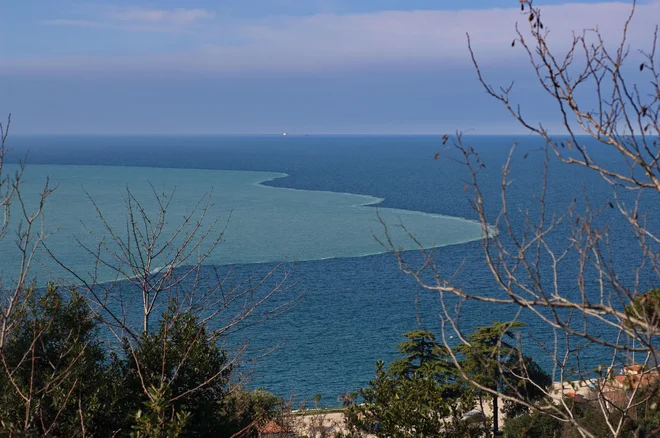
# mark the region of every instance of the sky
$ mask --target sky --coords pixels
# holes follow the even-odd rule
[[[466,33],[470,34],[476,56],[487,81],[497,87],[515,82],[513,96],[528,116],[555,130],[560,128],[552,102],[541,92],[521,46],[511,47],[517,25],[528,33],[527,15],[520,12],[519,0],[154,0],[74,1],[70,0],[0,0],[0,114],[12,113],[12,133],[221,134],[256,134],[288,132],[314,134],[426,134],[470,130],[481,135],[521,132],[521,128],[480,86],[467,49]],[[630,10],[631,2],[536,0],[534,5],[541,8],[551,47],[561,52],[567,49],[572,32],[598,27],[608,44],[619,44],[621,27]],[[638,49],[649,50],[654,28],[660,21],[660,0],[643,0],[638,3],[628,38],[632,58],[639,57]]]

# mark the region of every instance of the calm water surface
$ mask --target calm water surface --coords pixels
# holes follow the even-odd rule
[[[244,331],[226,342],[231,349],[246,338],[254,355],[278,347],[256,363],[252,376],[256,383],[282,395],[294,394],[308,398],[315,393],[323,393],[326,403],[333,404],[339,394],[363,386],[373,377],[375,360],[393,358],[402,333],[419,327],[420,320],[427,328],[439,330],[440,307],[437,294],[421,290],[412,280],[398,271],[395,257],[382,251],[369,233],[380,230],[372,204],[382,199],[377,208],[392,225],[400,219],[428,245],[451,244],[437,249],[437,262],[441,273],[456,274],[456,283],[471,290],[494,295],[499,292],[484,264],[479,231],[465,185],[468,176],[464,168],[444,152],[438,161],[432,158],[442,147],[439,136],[318,136],[285,138],[274,136],[10,136],[15,161],[29,149],[29,162],[36,165],[29,169],[30,180],[36,184],[45,173],[62,182],[61,198],[49,217],[61,227],[53,238],[62,252],[76,259],[63,236],[80,230],[80,223],[93,224],[93,212],[80,196],[80,185],[100,197],[118,222],[124,212],[120,193],[127,183],[142,196],[148,196],[145,176],[158,187],[177,186],[178,208],[184,211],[192,200],[212,186],[217,197],[217,214],[224,217],[231,210],[226,244],[212,261],[223,272],[230,271],[236,280],[269,271],[275,260],[300,260],[292,270],[290,297],[305,292],[296,308],[263,324]],[[538,141],[530,137],[469,137],[470,144],[481,153],[487,166],[480,175],[488,212],[494,224],[500,203],[499,192],[502,165],[514,140],[521,140],[521,151],[514,156],[509,196],[514,229],[524,229],[523,212],[539,213],[537,195],[543,168],[543,156],[537,151]],[[586,194],[594,205],[605,205],[612,193],[600,177],[575,167],[550,164],[547,211],[562,212],[575,198],[581,207]],[[625,223],[611,211],[606,211],[596,220],[610,230],[610,245],[622,279],[632,281],[639,254]],[[472,327],[513,318],[513,310],[468,303],[462,309],[461,325]],[[568,295],[576,292],[576,259],[568,257],[562,267],[561,289]],[[552,334],[536,318],[522,315],[538,342],[552,342]],[[528,350],[550,371],[552,364],[536,343],[525,337]],[[657,230],[660,223],[660,204],[648,199],[649,226]],[[570,236],[568,228],[560,228],[548,241],[555,248],[565,247]],[[608,356],[594,348],[584,355],[594,365]],[[624,166],[617,156],[595,150],[611,166]],[[586,278],[588,290],[597,293],[596,276]],[[654,276],[642,276],[643,287],[656,286]],[[255,173],[211,172],[219,170],[259,172]],[[419,261],[419,255],[412,251],[408,256]],[[85,264],[84,256],[73,261]],[[400,235],[402,246],[410,244]]]

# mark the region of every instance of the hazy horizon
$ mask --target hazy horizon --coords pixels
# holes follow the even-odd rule
[[[0,38],[13,42],[0,49],[0,93],[0,115],[13,114],[12,133],[237,134],[257,134],[290,132],[312,134],[435,134],[473,129],[480,134],[515,134],[524,132],[497,101],[488,96],[479,82],[468,51],[466,33],[470,34],[475,54],[487,81],[496,88],[515,82],[512,98],[532,121],[542,121],[551,132],[561,129],[554,102],[542,91],[521,44],[511,47],[517,25],[528,27],[528,14],[520,11],[518,0],[433,1],[427,0],[396,1],[294,0],[258,0],[248,3],[232,0],[218,4],[209,0],[147,2],[143,0],[120,0],[113,3],[35,0],[3,4],[4,23],[0,30]],[[629,13],[631,2],[546,0],[534,2],[541,9],[551,45],[558,50],[567,49],[572,32],[597,26],[608,44],[618,44],[621,26]],[[639,49],[650,50],[648,40],[660,18],[660,0],[640,1],[628,33],[630,64],[635,67]]]

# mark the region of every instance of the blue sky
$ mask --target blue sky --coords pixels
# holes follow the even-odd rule
[[[275,133],[284,131],[314,133],[436,133],[473,128],[478,134],[516,132],[521,130],[479,87],[466,50],[465,32],[470,32],[479,59],[490,81],[496,85],[516,81],[516,97],[530,115],[554,127],[550,102],[539,93],[520,48],[510,48],[516,22],[527,25],[517,0],[152,0],[75,1],[63,0],[0,0],[0,113],[13,113],[14,132],[31,133]],[[561,51],[572,31],[598,26],[606,37],[614,42],[631,2],[543,0],[534,3],[544,8],[546,25],[551,31],[551,42]],[[641,1],[629,41],[633,48],[648,48],[652,27],[660,21],[660,1]]]

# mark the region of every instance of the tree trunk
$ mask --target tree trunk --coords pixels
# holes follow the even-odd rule
[[[493,398],[493,436],[498,436],[499,431],[498,416],[499,412],[498,411],[498,396],[494,395]]]

